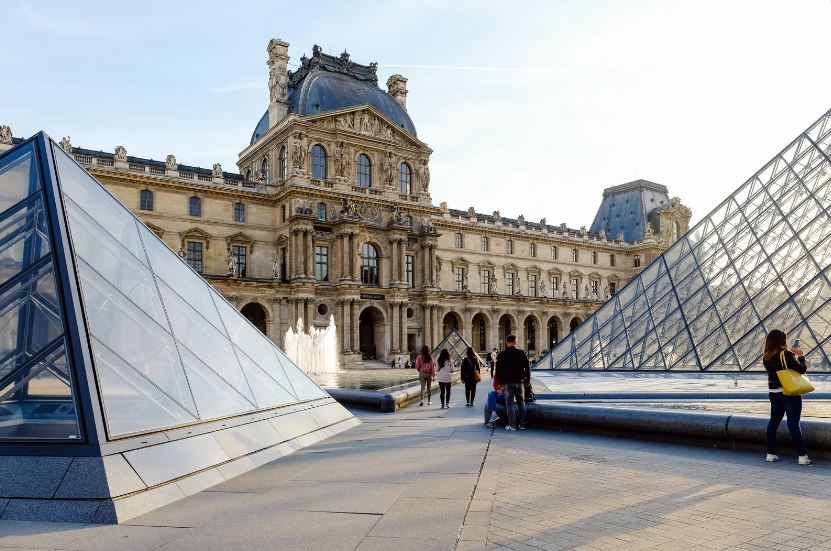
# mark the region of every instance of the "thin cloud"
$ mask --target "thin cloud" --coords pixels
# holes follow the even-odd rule
[[[395,64],[380,64],[385,67],[398,68],[429,69],[448,70],[480,71],[489,72],[535,73],[544,74],[550,74],[558,71],[521,67],[496,67],[474,66],[429,65]]]

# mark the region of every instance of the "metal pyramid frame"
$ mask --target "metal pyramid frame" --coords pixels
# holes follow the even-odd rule
[[[831,199],[831,110],[816,121],[562,341],[536,364],[536,368],[628,370],[729,371],[762,370],[761,357],[766,333],[775,327],[786,332],[791,340],[798,337],[812,370],[831,370]]]
[[[41,132],[0,156],[0,445],[0,468],[9,475],[0,480],[0,518],[86,522],[118,522],[200,490],[357,424],[357,420],[317,385],[53,141]]]
[[[437,360],[442,349],[447,348],[454,365],[460,365],[465,356],[465,352],[470,345],[454,327],[435,348],[432,353],[433,357]],[[484,365],[478,353],[476,355],[480,362]]]

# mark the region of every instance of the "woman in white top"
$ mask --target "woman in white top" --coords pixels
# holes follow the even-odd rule
[[[450,391],[452,383],[453,364],[451,360],[450,355],[447,349],[442,349],[438,359],[438,366],[439,368],[437,378],[440,387],[441,409],[449,408],[450,400]]]

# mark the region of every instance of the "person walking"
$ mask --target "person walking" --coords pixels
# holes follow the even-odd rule
[[[466,355],[461,364],[461,379],[465,386],[466,407],[473,407],[473,404],[476,392],[476,385],[481,380],[480,369],[480,362],[475,353],[472,347],[468,347],[466,351]]]
[[[421,400],[419,406],[423,406],[424,402],[425,392],[426,392],[428,406],[430,405],[432,381],[436,380],[436,367],[433,359],[427,346],[423,346],[419,355],[415,363],[415,367],[419,375],[419,379],[421,387]]]
[[[766,339],[763,357],[763,364],[768,374],[769,397],[771,404],[771,413],[766,435],[767,445],[766,462],[774,462],[779,460],[776,450],[776,434],[783,417],[787,414],[787,424],[793,444],[797,447],[799,465],[811,465],[800,426],[800,420],[802,409],[802,396],[790,396],[784,394],[782,385],[777,376],[777,371],[784,369],[791,369],[803,375],[807,370],[804,354],[797,340],[792,348],[788,351],[787,336],[783,331],[775,329],[769,332]]]
[[[441,409],[450,408],[450,393],[452,382],[453,365],[448,350],[445,348],[440,352],[438,360],[438,373],[437,378],[440,388]]]
[[[524,397],[524,381],[530,381],[530,366],[527,356],[523,350],[516,348],[516,338],[513,334],[506,337],[506,349],[499,353],[496,360],[495,377],[504,385],[506,407],[508,418],[508,424],[505,429],[510,431],[525,430],[526,412]],[[514,401],[519,415],[514,410]]]

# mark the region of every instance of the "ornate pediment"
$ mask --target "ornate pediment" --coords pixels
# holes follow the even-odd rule
[[[466,258],[462,257],[455,257],[451,262],[453,266],[455,266],[466,267],[470,265],[470,263]]]
[[[372,137],[392,142],[398,145],[406,144],[427,148],[426,144],[414,138],[383,114],[370,105],[365,105],[358,107],[314,116],[307,119],[314,125],[343,132]]]
[[[530,274],[540,274],[543,272],[542,271],[540,267],[536,265],[532,265],[525,269]]]
[[[209,249],[212,236],[208,232],[197,227],[192,227],[181,233],[181,244],[182,248],[185,248],[186,241],[192,241],[197,240],[204,241],[206,245],[206,249]]]
[[[241,244],[249,246],[249,251],[253,253],[254,245],[254,239],[249,235],[243,232],[238,232],[225,238],[227,248],[230,252],[231,244]]]

